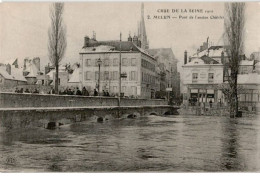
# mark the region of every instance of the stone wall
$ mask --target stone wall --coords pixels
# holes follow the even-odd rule
[[[117,106],[118,104],[118,99],[113,97],[88,97],[72,95],[51,95],[33,94],[7,93],[0,93],[0,108],[11,108],[34,107],[74,107],[97,106]],[[128,99],[122,98],[121,101],[121,105],[124,106],[131,106],[154,105],[167,105],[167,101],[163,100],[147,99],[149,100],[143,99]]]

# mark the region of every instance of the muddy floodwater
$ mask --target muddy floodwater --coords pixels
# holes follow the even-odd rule
[[[41,128],[18,130],[13,130],[8,132],[0,131],[0,170],[8,172],[98,172],[121,171],[130,172],[151,172],[155,171],[170,172],[228,172],[232,171],[255,172],[260,172],[260,117],[232,119],[221,117],[170,116],[166,117],[154,116],[136,118],[134,119],[117,119],[101,123],[93,122],[83,122],[70,125],[61,126],[59,129],[51,130]]]

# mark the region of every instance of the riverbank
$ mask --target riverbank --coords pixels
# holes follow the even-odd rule
[[[229,117],[229,107],[211,107],[204,108],[193,106],[190,106],[186,107],[182,107],[177,111],[181,114],[179,115],[188,115],[211,116]],[[240,113],[242,113],[242,117],[256,117],[260,115],[260,112],[258,111],[252,111],[240,110]]]

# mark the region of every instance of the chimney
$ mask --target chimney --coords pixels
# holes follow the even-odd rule
[[[12,65],[8,64],[6,66],[6,71],[7,71],[10,76],[11,74],[11,66]]]
[[[93,36],[92,38],[95,42],[96,40],[96,33],[97,32],[93,31]]]
[[[203,51],[203,46],[200,46],[200,52]]]
[[[187,64],[187,51],[185,49],[184,56],[184,64]]]
[[[130,34],[129,33],[128,41],[132,42],[132,38]]]
[[[224,56],[224,52],[222,50],[221,55],[221,60],[222,64],[225,64]]]
[[[90,38],[87,36],[85,36],[84,39],[84,47],[88,47],[89,46]]]
[[[133,42],[137,47],[138,45],[138,38],[135,34],[133,38]]]
[[[191,57],[189,57],[189,62],[191,62]]]
[[[39,57],[35,57],[34,59],[33,57],[33,62],[37,68],[37,71],[40,71],[40,58]]]

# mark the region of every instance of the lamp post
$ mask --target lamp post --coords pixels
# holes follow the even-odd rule
[[[98,82],[98,93],[100,93],[100,67],[102,63],[101,59],[99,58],[97,61],[97,62],[99,69]]]
[[[120,101],[121,95],[121,31],[120,33],[120,46],[119,61],[119,89],[118,104],[119,108],[120,107],[120,103],[121,99]]]

